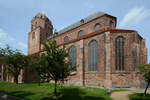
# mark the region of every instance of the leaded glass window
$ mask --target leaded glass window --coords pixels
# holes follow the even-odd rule
[[[116,48],[115,53],[115,58],[116,62],[115,60],[116,64],[116,70],[119,71],[123,71],[124,69],[124,38],[121,36],[120,36],[116,38],[115,45],[115,50]]]
[[[98,45],[96,40],[93,40],[89,43],[88,48],[88,71],[97,71],[98,69]]]
[[[69,60],[72,64],[72,67],[76,67],[76,47],[75,46],[71,46],[69,49]]]

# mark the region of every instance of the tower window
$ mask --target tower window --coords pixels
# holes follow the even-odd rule
[[[33,32],[32,37],[33,40],[35,37],[35,32]]]
[[[96,31],[100,29],[100,25],[101,24],[97,23],[94,28],[94,31]]]
[[[113,21],[110,21],[110,28],[113,28],[113,23],[114,25]]]
[[[48,25],[48,30],[50,30],[50,27]]]
[[[81,29],[78,33],[78,37],[79,37],[83,35],[84,35],[84,31],[82,30]]]
[[[31,25],[31,30],[33,30],[33,25]]]
[[[88,71],[97,71],[98,69],[98,45],[96,40],[93,40],[89,43],[88,48]]]
[[[120,36],[116,38],[115,45],[115,50],[116,48],[115,52],[115,56],[116,68],[117,71],[123,71],[124,69],[124,38],[121,36]]]
[[[64,42],[65,42],[69,41],[69,37],[67,36],[64,37]]]

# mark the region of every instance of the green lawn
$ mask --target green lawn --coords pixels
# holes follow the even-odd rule
[[[4,82],[0,82],[0,92],[9,94],[14,96],[23,98],[27,100],[52,100],[53,94],[54,84],[46,83],[42,83],[41,86],[37,86],[37,84],[36,83],[24,84],[20,84],[16,85],[15,83]],[[59,84],[57,88],[58,92],[58,96],[57,100],[112,100],[109,96],[104,89],[94,88],[87,87],[69,86],[60,86]]]
[[[135,93],[137,94],[133,94],[129,95],[130,100],[150,100],[150,94],[148,94],[144,97],[143,98],[143,93]]]

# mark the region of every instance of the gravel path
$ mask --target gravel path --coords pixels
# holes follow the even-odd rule
[[[113,92],[110,97],[114,100],[129,100],[128,94],[129,95],[130,94],[139,93],[143,93],[145,89],[144,89],[130,88],[132,89],[128,89],[128,91],[123,91]],[[149,90],[148,88],[147,93],[150,93],[150,89]]]
[[[128,95],[131,94],[133,94],[133,92],[129,91],[121,91],[117,92],[113,92],[111,95],[111,98],[114,100],[129,100],[129,99]]]

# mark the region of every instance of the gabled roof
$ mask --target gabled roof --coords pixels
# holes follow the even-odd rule
[[[106,13],[101,12],[97,12],[93,14],[83,19],[82,19],[79,21],[63,29],[59,31],[58,32],[57,36],[59,34],[61,34],[77,27],[78,27],[83,24],[87,23],[92,20],[99,17],[104,15]],[[53,37],[57,35],[51,35],[52,36],[50,36],[47,38],[48,40]]]
[[[83,19],[82,19],[79,21],[63,29],[58,32],[58,34],[60,34],[70,30],[77,27],[90,21],[105,14],[106,13],[101,12],[97,12],[93,14]]]

